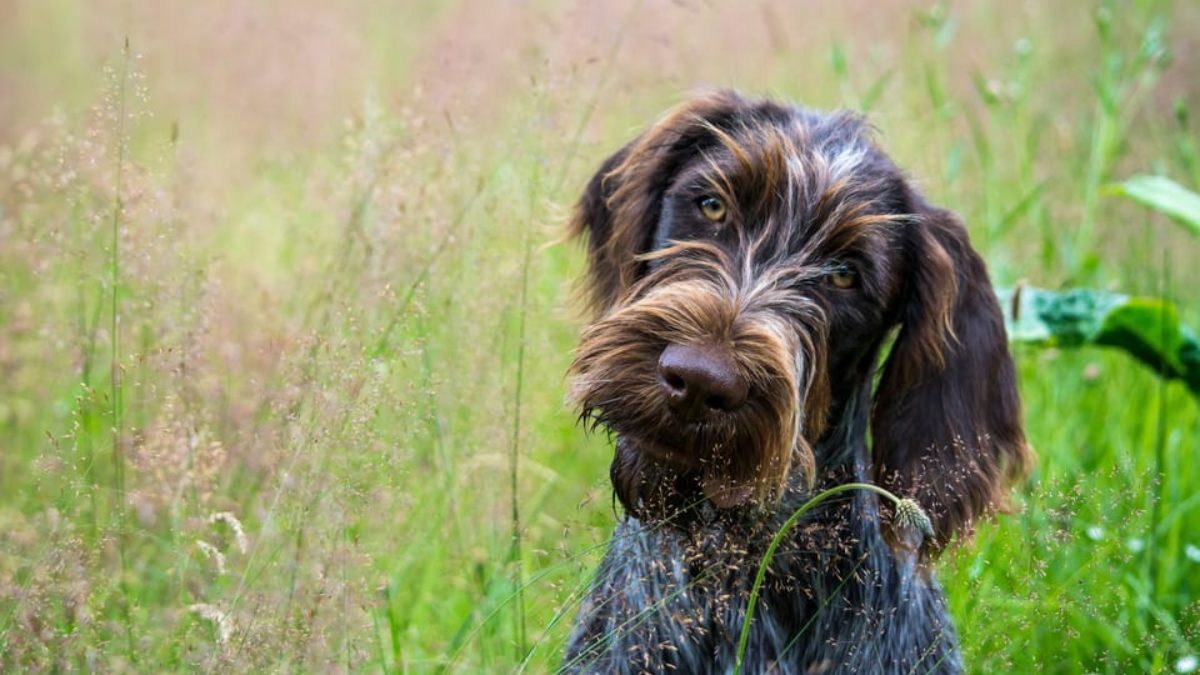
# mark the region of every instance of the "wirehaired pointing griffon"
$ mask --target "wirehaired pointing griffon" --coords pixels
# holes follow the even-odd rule
[[[927,202],[876,144],[868,124],[852,113],[827,114],[717,91],[677,107],[605,162],[586,188],[571,222],[572,233],[588,240],[587,291],[593,313],[572,365],[571,399],[588,425],[608,430],[616,441],[610,479],[624,512],[577,619],[562,666],[571,672],[727,672],[732,670],[754,574],[773,535],[796,508],[821,489],[849,482],[871,482],[918,501],[932,520],[932,536],[893,525],[891,507],[872,493],[855,490],[812,510],[791,530],[771,561],[750,629],[745,672],[811,673],[954,672],[963,670],[955,632],[928,563],[983,516],[1004,505],[1008,485],[1022,476],[1031,462],[1002,317],[985,269],[958,217]]]

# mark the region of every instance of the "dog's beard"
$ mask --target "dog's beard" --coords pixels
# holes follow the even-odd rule
[[[796,317],[794,302],[788,302],[789,316],[780,314],[781,305],[765,293],[763,297],[733,292],[707,279],[691,279],[648,287],[642,296],[616,308],[586,329],[573,364],[570,398],[586,425],[607,429],[619,438],[612,474],[614,486],[623,505],[643,516],[660,510],[655,506],[685,506],[705,498],[718,508],[727,509],[751,503],[768,503],[778,498],[795,475],[810,483],[814,462],[809,440],[820,436],[827,395],[815,345],[822,344]],[[738,410],[717,412],[702,422],[684,422],[672,413],[657,380],[657,362],[665,346],[672,344],[714,343],[728,349],[738,374],[749,384],[749,397]]]

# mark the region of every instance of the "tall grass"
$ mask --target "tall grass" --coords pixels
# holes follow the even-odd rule
[[[489,3],[412,3],[402,8],[297,4],[178,8],[183,18],[137,2],[125,9],[64,1],[22,4],[0,31],[0,82],[11,88],[0,130],[0,491],[0,670],[256,670],[426,672],[552,671],[616,515],[607,481],[607,439],[585,437],[563,405],[564,375],[582,318],[571,295],[582,256],[557,240],[569,206],[599,162],[695,84],[730,85],[823,106],[867,109],[885,147],[934,200],[962,213],[998,284],[1087,285],[1172,298],[1188,324],[1199,325],[1197,243],[1165,218],[1103,191],[1107,183],[1152,171],[1197,189],[1196,128],[1188,113],[1200,104],[1186,56],[1200,44],[1200,14],[1192,4],[1152,0],[1067,7],[1003,3],[814,7],[639,3],[497,7]],[[1018,489],[1019,510],[988,524],[938,566],[969,664],[979,672],[1183,672],[1200,650],[1199,408],[1189,393],[1118,353],[1016,348],[1029,436],[1041,457],[1036,475]],[[247,25],[255,37],[234,49],[220,40]]]

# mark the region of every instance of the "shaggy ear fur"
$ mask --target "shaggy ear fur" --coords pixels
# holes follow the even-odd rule
[[[910,195],[915,216],[905,241],[906,290],[900,328],[877,390],[873,414],[873,455],[876,481],[900,495],[913,497],[929,512],[936,536],[927,546],[936,553],[944,548],[956,533],[970,534],[976,519],[1004,506],[1008,484],[1024,475],[1033,459],[1023,433],[1014,365],[1008,350],[1002,315],[983,262],[971,246],[964,226],[954,213],[931,206],[918,195]]]
[[[569,237],[587,236],[589,263],[586,291],[590,306],[598,315],[608,309],[645,270],[645,263],[637,257],[649,251],[654,231],[660,217],[662,196],[681,166],[712,140],[713,129],[723,128],[750,104],[732,91],[718,91],[697,97],[670,111],[654,125],[606,160],[588,183],[569,223]]]

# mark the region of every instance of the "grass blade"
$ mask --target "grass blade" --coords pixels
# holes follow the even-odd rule
[[[1169,217],[1193,235],[1200,236],[1200,195],[1186,188],[1167,177],[1159,175],[1139,175],[1120,183],[1111,184],[1107,188],[1107,193],[1126,197]]]

